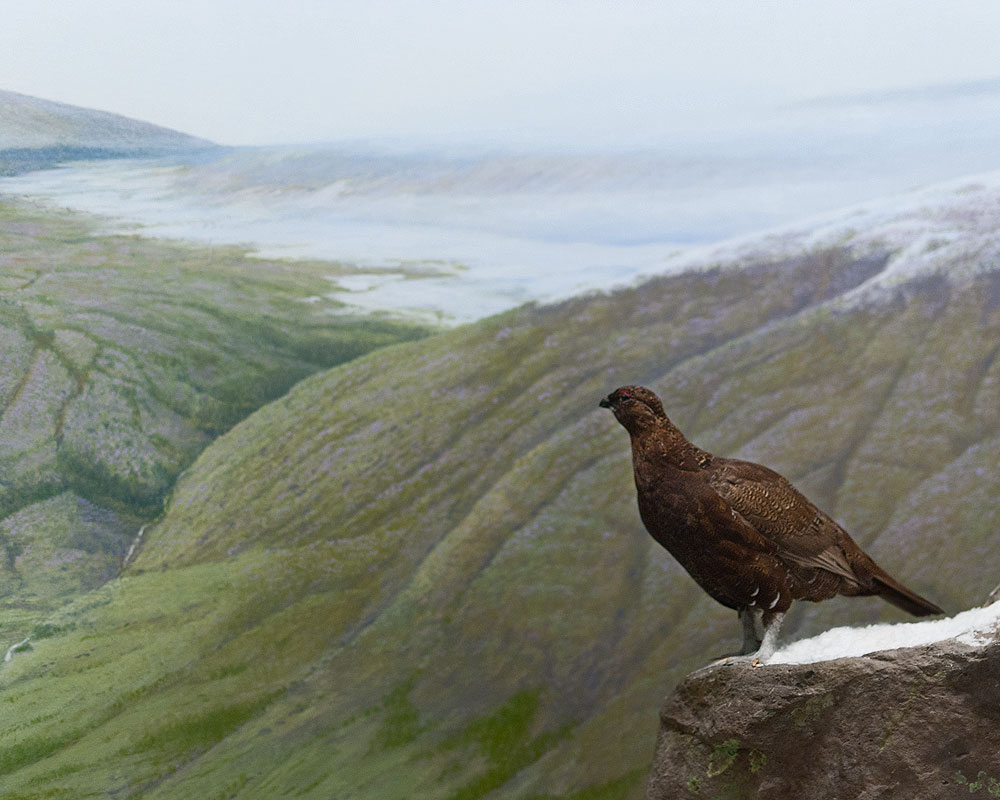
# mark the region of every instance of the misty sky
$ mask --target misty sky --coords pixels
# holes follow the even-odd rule
[[[420,141],[589,142],[643,140],[678,128],[695,129],[802,98],[1000,77],[1000,4],[993,0],[933,2],[917,0],[720,0],[645,0],[493,2],[446,0],[320,2],[316,0],[100,0],[3,0],[0,36],[0,88],[129,115],[229,144],[257,144],[385,137]]]

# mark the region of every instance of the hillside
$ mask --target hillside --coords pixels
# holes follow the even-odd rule
[[[0,175],[48,166],[66,160],[160,154],[214,147],[212,143],[172,130],[112,113],[83,108],[6,91],[0,91]]]
[[[92,219],[20,205],[0,204],[0,546],[5,556],[0,562],[0,641],[20,638],[62,602],[115,576],[138,528],[160,513],[163,500],[178,475],[214,438],[264,403],[279,396],[299,379],[385,344],[424,334],[414,325],[336,315],[341,305],[326,296],[334,287],[330,277],[351,268],[327,263],[286,263],[250,258],[235,248],[204,248],[124,236],[100,236]]]
[[[644,532],[636,512],[626,436],[597,400],[618,384],[637,381],[657,389],[680,428],[705,448],[762,461],[786,474],[842,522],[888,571],[953,613],[979,601],[996,584],[1000,432],[1000,192],[988,183],[965,182],[900,206],[849,215],[826,227],[764,238],[702,254],[684,271],[629,289],[541,308],[528,307],[423,340],[386,348],[302,381],[212,443],[178,479],[162,520],[150,526],[125,575],[47,618],[25,651],[0,670],[5,709],[0,774],[10,797],[275,798],[569,798],[591,800],[639,797],[649,768],[661,698],[682,676],[738,642],[736,615],[714,604]],[[901,613],[876,599],[843,599],[792,608],[785,635],[788,639],[837,624],[903,619]]]

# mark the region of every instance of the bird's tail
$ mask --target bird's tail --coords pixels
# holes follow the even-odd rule
[[[896,581],[887,574],[873,575],[873,582],[876,594],[891,604],[915,616],[925,616],[945,613],[941,608],[910,590]]]

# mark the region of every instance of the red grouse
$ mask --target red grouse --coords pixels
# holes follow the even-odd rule
[[[793,600],[821,601],[837,595],[862,596],[876,595],[916,616],[944,613],[940,608],[898,583],[877,565],[836,522],[810,502],[779,474],[756,463],[715,456],[693,445],[668,418],[657,395],[641,386],[622,386],[600,401],[600,406],[611,409],[630,437],[640,516],[651,536],[671,553],[713,599],[737,611],[743,628],[743,647],[734,660],[764,663],[774,654],[780,623]],[[763,637],[758,639],[755,618],[762,613]]]

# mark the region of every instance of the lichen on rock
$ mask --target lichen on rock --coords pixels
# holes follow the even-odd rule
[[[927,645],[808,664],[783,664],[754,668],[744,665],[723,665],[699,671],[688,677],[665,702],[647,794],[648,800],[703,797],[815,800],[843,797],[871,800],[888,797],[951,798],[969,791],[1000,789],[997,755],[1000,751],[1000,639],[978,647],[951,639]]]

